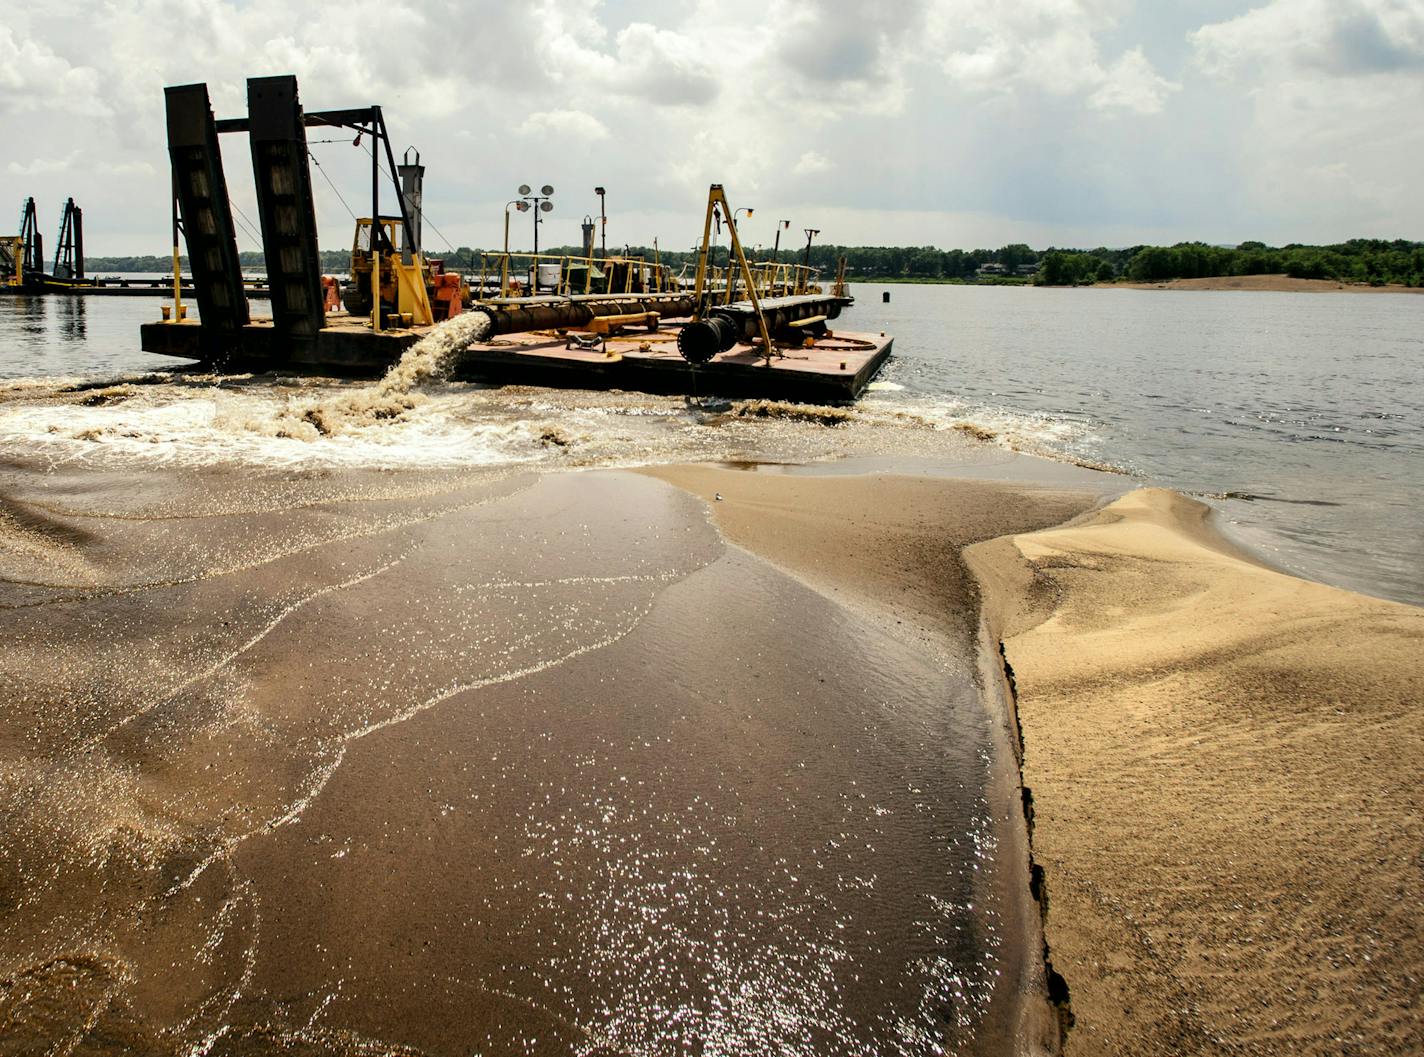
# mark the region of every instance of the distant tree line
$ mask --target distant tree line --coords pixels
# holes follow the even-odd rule
[[[1283,273],[1296,278],[1325,279],[1381,285],[1392,283],[1424,287],[1424,243],[1399,240],[1354,239],[1338,244],[1319,246],[1293,244],[1277,248],[1258,242],[1245,242],[1234,248],[1211,246],[1200,243],[1180,243],[1171,247],[1140,247],[1127,262],[1125,276],[1133,281],[1155,281],[1164,279]]]
[[[1230,248],[1189,241],[1170,246],[1081,249],[1054,248],[1038,251],[1020,242],[995,249],[943,250],[933,247],[892,247],[812,245],[809,261],[828,275],[834,272],[841,256],[846,258],[848,276],[857,280],[940,281],[985,281],[982,269],[993,265],[991,281],[1029,281],[1013,278],[1036,268],[1031,280],[1038,285],[1069,285],[1124,280],[1150,282],[1174,279],[1263,274],[1368,283],[1424,286],[1424,243],[1401,240],[1354,239],[1338,244],[1320,246],[1295,244],[1275,248],[1254,240]],[[167,256],[90,257],[88,271],[167,272],[173,265]],[[657,258],[675,270],[695,266],[696,254],[691,250],[656,250],[646,246],[610,247],[610,253]],[[428,256],[445,258],[454,267],[476,267],[482,251],[462,246],[457,250],[427,250]],[[320,266],[325,273],[345,273],[349,262],[349,249],[320,251]],[[248,251],[239,254],[242,267],[260,271],[264,263],[261,252]],[[805,247],[781,250],[776,256],[782,263],[802,263]],[[728,264],[728,246],[715,246],[712,259],[719,267]],[[581,254],[579,247],[562,246],[545,249],[550,255]],[[762,261],[771,260],[770,250],[758,249],[748,255]]]
[[[979,269],[985,265],[1001,264],[1008,275],[1014,275],[1021,266],[1035,266],[1041,255],[1023,243],[995,249],[941,250],[934,247],[875,247],[826,244],[812,246],[808,263],[828,275],[833,274],[842,255],[847,258],[847,275],[858,280],[879,279],[951,281],[971,281],[979,278]],[[650,246],[610,246],[609,255],[626,255],[661,261],[676,270],[695,267],[697,256],[694,250],[655,249]],[[775,260],[785,264],[802,264],[806,259],[805,248],[783,248],[774,254],[769,248],[744,246],[749,260],[760,262]],[[447,259],[478,260],[480,251],[465,247],[440,254],[430,249],[430,255],[443,256]],[[711,262],[720,268],[729,264],[730,250],[724,240],[711,251]],[[559,246],[543,250],[550,254],[582,255],[582,249],[574,246]]]
[[[1123,279],[1144,283],[1176,279],[1283,273],[1296,278],[1323,279],[1379,285],[1392,284],[1424,287],[1424,243],[1399,240],[1354,239],[1343,243],[1321,246],[1294,244],[1275,248],[1258,241],[1247,241],[1235,247],[1214,246],[1199,242],[1185,242],[1170,246],[1139,246],[1110,250],[1101,248],[1092,251],[1051,249],[1042,254],[1035,282],[1044,285],[1067,285]]]

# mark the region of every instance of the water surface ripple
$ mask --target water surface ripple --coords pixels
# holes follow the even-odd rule
[[[566,463],[623,465],[666,458],[715,458],[731,452],[799,460],[872,453],[937,455],[937,441],[906,434],[969,427],[1002,446],[1095,463],[1208,498],[1245,542],[1288,570],[1389,598],[1424,603],[1424,529],[1417,502],[1424,480],[1424,296],[1048,289],[855,284],[858,305],[844,318],[847,328],[894,333],[896,356],[856,414],[879,438],[849,443],[836,427],[784,444],[750,428],[728,442],[697,427],[722,424],[716,405],[619,395],[514,390],[445,400],[448,420],[414,414],[401,436],[346,437],[325,445],[321,458],[354,466],[389,464],[511,463],[546,459],[553,445]],[[54,458],[75,457],[61,442],[82,434],[159,459],[206,458],[219,450],[236,459],[308,461],[312,451],[238,439],[232,425],[271,413],[232,387],[191,393],[193,403],[154,401],[137,421],[73,410],[63,422],[12,402],[0,414],[0,446],[55,442]],[[136,351],[138,324],[156,311],[151,299],[84,300],[0,298],[0,380],[166,369],[172,362]]]

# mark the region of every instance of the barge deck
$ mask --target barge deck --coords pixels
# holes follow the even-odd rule
[[[741,342],[701,364],[689,364],[677,351],[677,335],[682,322],[672,319],[656,330],[610,335],[600,348],[585,348],[558,331],[534,331],[506,334],[461,351],[453,377],[500,383],[625,390],[668,394],[754,396],[810,402],[836,402],[856,399],[891,354],[892,337],[839,331],[817,338],[810,347],[788,349],[768,362],[754,347]],[[320,372],[374,376],[391,368],[407,350],[433,329],[427,326],[372,331],[365,317],[331,316],[309,345],[293,346],[283,341],[270,320],[255,319],[241,329],[242,354],[228,363],[243,369]],[[203,359],[200,322],[150,322],[140,327],[144,351],[193,360]]]

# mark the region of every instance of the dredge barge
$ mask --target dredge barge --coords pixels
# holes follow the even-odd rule
[[[823,402],[855,399],[890,355],[891,338],[834,331],[828,325],[853,303],[841,277],[827,294],[804,267],[748,262],[732,223],[728,265],[717,269],[709,252],[713,225],[734,217],[720,184],[710,189],[695,282],[677,281],[664,266],[623,258],[529,258],[527,297],[519,280],[510,281],[511,256],[507,252],[480,276],[472,297],[464,280],[423,255],[421,243],[422,167],[417,159],[397,165],[380,107],[306,113],[299,104],[295,77],[250,78],[248,118],[215,120],[203,83],[166,89],[168,136],[173,169],[175,261],[180,231],[187,244],[199,320],[188,320],[180,288],[164,319],[141,326],[143,350],[235,369],[377,374],[443,322],[468,311],[486,317],[454,355],[453,376],[501,382],[694,394],[748,395]],[[320,273],[306,127],[350,128],[372,143],[371,213],[359,220],[348,286]],[[250,316],[217,138],[232,131],[249,133],[272,312],[267,320]],[[380,213],[382,170],[392,179],[399,213]]]

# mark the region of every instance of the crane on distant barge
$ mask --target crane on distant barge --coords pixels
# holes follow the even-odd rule
[[[59,235],[56,243],[53,273],[46,273],[44,266],[43,238],[39,227],[37,206],[34,197],[28,197],[22,207],[20,234],[11,236],[0,236],[0,288],[29,293],[66,288],[85,279],[82,226],[82,211],[71,196],[65,203]]]

